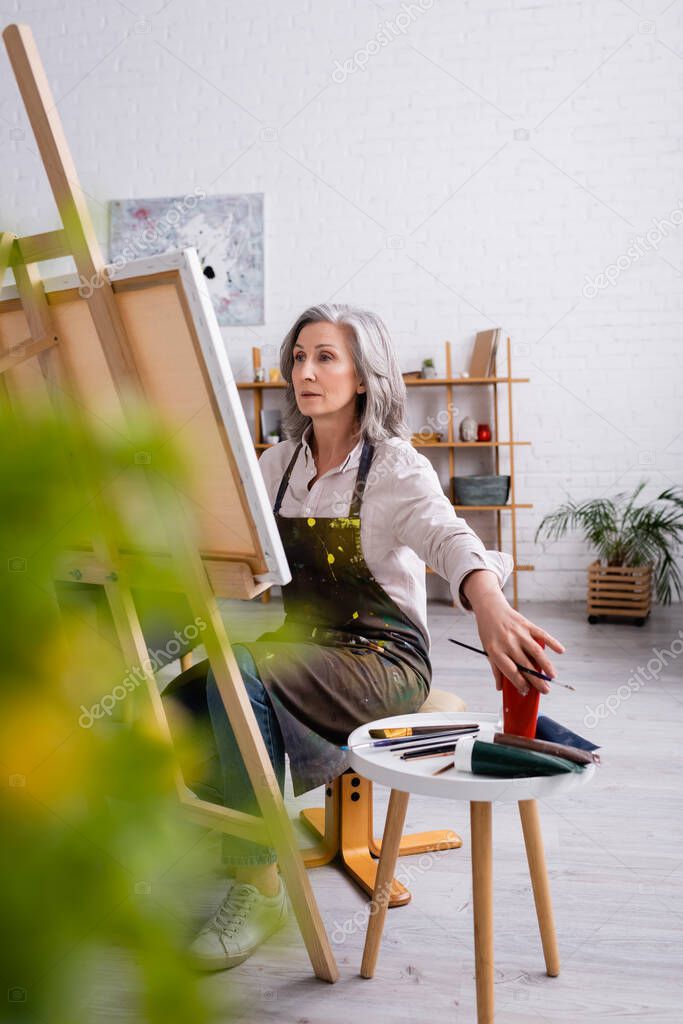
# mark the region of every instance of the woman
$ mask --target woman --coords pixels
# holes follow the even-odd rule
[[[281,348],[281,373],[287,384],[282,428],[289,439],[264,452],[260,464],[293,578],[282,590],[286,618],[282,627],[252,642],[232,645],[281,789],[284,784],[284,752],[288,753],[295,795],[331,780],[349,765],[339,746],[356,726],[384,716],[417,711],[425,701],[431,684],[424,562],[450,583],[456,604],[473,614],[499,690],[503,673],[523,692],[531,685],[547,693],[548,683],[527,679],[513,664],[534,662],[552,678],[556,671],[538,640],[560,653],[563,645],[510,607],[501,590],[513,566],[510,555],[486,550],[474,531],[455,513],[430,462],[413,448],[405,418],[406,390],[386,327],[375,314],[346,306],[325,304],[305,310],[288,333]],[[242,961],[286,920],[286,897],[273,850],[243,839],[225,836],[222,859],[234,875],[227,897],[190,946],[196,964],[207,969],[227,968]],[[189,783],[199,795],[257,815],[258,807],[213,676],[209,670],[205,693],[216,749],[201,778]]]

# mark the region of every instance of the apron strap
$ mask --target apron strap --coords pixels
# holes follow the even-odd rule
[[[349,518],[358,517],[360,512],[360,507],[365,487],[368,471],[374,455],[374,446],[366,440],[364,442],[349,513]],[[280,483],[272,513],[277,515],[287,488],[292,471],[302,446],[301,441],[296,449]]]
[[[360,507],[364,492],[368,471],[374,455],[374,446],[367,441],[367,438],[364,442],[351,505],[349,512],[349,518],[357,518],[360,514]]]
[[[282,500],[286,491],[292,471],[297,459],[299,452],[303,446],[301,441],[296,449],[292,458],[282,478],[277,494],[275,504],[273,511],[274,515],[278,514]]]

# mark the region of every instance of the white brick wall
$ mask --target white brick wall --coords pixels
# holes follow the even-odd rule
[[[576,3],[421,0],[421,4],[255,0],[218,4],[205,0],[103,5],[37,0],[4,8],[3,19],[32,25],[103,245],[107,245],[107,200],[126,196],[181,195],[199,186],[211,192],[263,191],[266,195],[267,311],[264,326],[224,330],[237,377],[248,378],[252,344],[277,346],[294,316],[309,303],[329,299],[368,305],[387,319],[406,369],[432,354],[443,372],[443,339],[453,341],[456,368],[465,366],[475,332],[496,323],[513,339],[516,369],[533,380],[517,392],[518,435],[535,443],[518,451],[518,497],[537,506],[520,514],[520,562],[534,561],[538,571],[520,578],[522,598],[583,598],[588,550],[575,539],[542,550],[532,542],[536,523],[567,494],[585,498],[630,488],[647,475],[652,494],[683,480],[681,308],[683,225],[642,244],[637,260],[627,256],[631,241],[683,206],[681,138],[683,119],[683,4],[649,3]],[[4,51],[0,98],[0,148],[4,173],[1,225],[24,235],[57,226],[54,206]],[[623,256],[615,284],[585,294],[585,284]],[[416,397],[413,427],[437,410]],[[479,452],[460,464],[465,472],[486,468]],[[489,544],[493,538],[481,516],[472,522]],[[71,268],[52,264],[50,274]]]

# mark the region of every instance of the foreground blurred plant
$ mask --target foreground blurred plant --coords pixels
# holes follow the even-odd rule
[[[143,684],[127,700],[138,702],[126,725],[105,717],[88,728],[79,725],[80,710],[115,689],[127,672],[116,638],[77,596],[59,608],[55,597],[55,565],[64,548],[95,536],[114,536],[124,546],[162,548],[163,512],[151,513],[142,479],[152,473],[182,485],[184,473],[160,428],[142,418],[122,434],[111,431],[96,437],[82,426],[59,427],[50,413],[32,415],[0,413],[0,620],[3,629],[0,668],[3,839],[0,845],[0,872],[4,883],[3,1014],[12,1020],[77,1024],[93,1021],[104,966],[119,965],[127,980],[114,994],[117,1015],[130,1004],[134,1020],[202,1024],[210,1015],[182,953],[187,933],[180,899],[185,881],[200,871],[197,831],[182,822],[174,791],[173,758],[148,712]],[[75,478],[74,465],[87,468]]]

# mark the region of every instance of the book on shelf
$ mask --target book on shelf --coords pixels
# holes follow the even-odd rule
[[[500,327],[476,333],[470,362],[469,371],[470,377],[478,378],[494,376],[497,350],[501,332]]]

